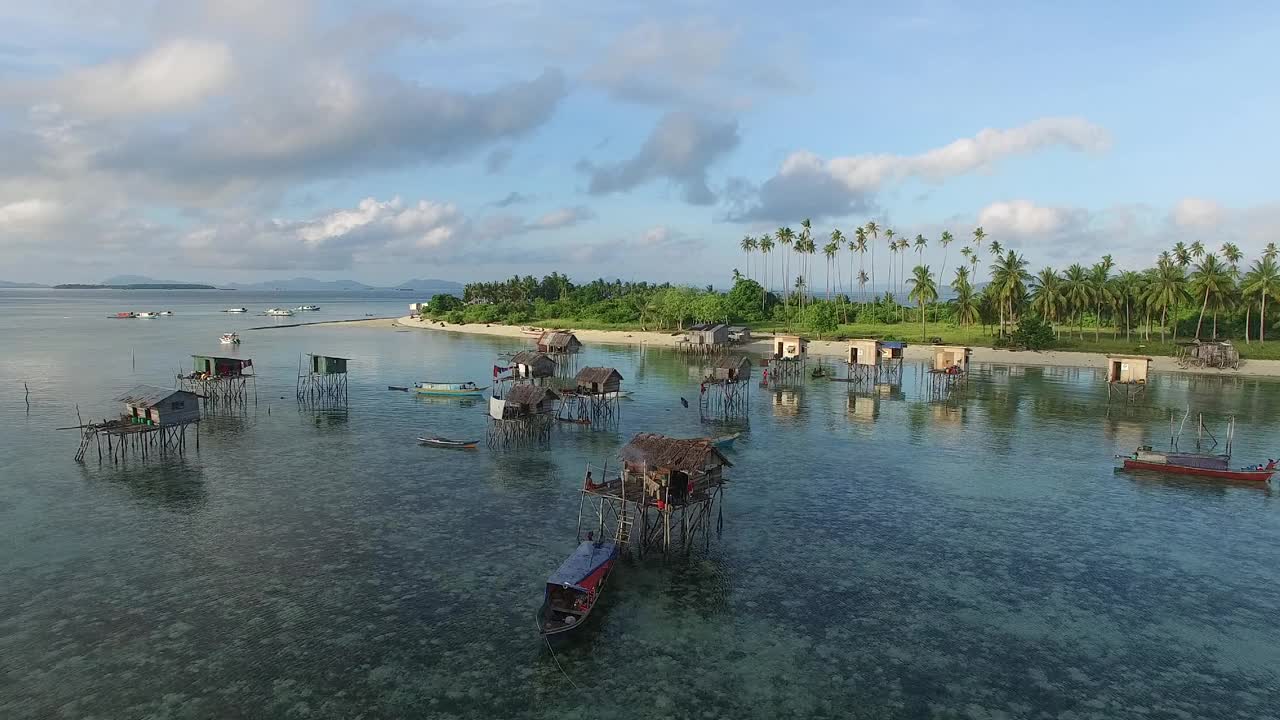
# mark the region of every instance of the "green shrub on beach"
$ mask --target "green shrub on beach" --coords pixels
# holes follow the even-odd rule
[[[1054,345],[1056,338],[1052,327],[1038,316],[1029,314],[1022,317],[1012,335],[1011,346],[1028,350],[1042,350],[1050,348]]]

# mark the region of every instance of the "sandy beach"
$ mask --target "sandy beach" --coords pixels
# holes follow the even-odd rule
[[[1107,355],[1100,353],[1053,351],[1019,351],[974,347],[971,361],[979,364],[1105,368]],[[495,324],[449,324],[407,316],[394,319],[382,319],[342,322],[348,326],[368,326],[390,328],[412,328],[424,330],[490,335],[528,339],[519,327]],[[1185,373],[1217,376],[1280,377],[1280,360],[1244,360],[1237,370],[1221,370],[1209,368],[1180,368],[1173,357],[1153,357],[1152,371],[1167,373]],[[668,332],[573,330],[579,339],[586,344],[625,344],[675,347],[680,336]],[[827,358],[840,358],[845,356],[847,344],[842,341],[811,340],[809,347],[810,355]],[[932,356],[931,345],[909,344],[905,356],[911,360],[929,360]],[[760,339],[737,348],[749,354],[760,355],[769,352],[769,341]]]

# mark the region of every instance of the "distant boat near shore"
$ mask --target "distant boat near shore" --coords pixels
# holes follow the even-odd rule
[[[297,311],[319,311],[320,307],[317,305],[304,305],[296,308]]]
[[[270,308],[263,313],[268,316],[279,316],[283,317],[292,316],[295,312],[286,308]]]
[[[246,313],[248,312],[247,308],[242,307],[238,308],[228,308],[223,310],[222,312],[227,313]]]

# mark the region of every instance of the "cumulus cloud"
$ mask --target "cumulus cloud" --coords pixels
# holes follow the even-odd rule
[[[674,106],[722,110],[741,110],[751,105],[755,93],[796,92],[806,85],[800,72],[786,61],[795,54],[771,47],[766,53],[744,43],[738,30],[719,19],[692,18],[681,20],[650,20],[627,28],[614,37],[584,74],[584,80],[619,100],[667,107]]]
[[[455,205],[424,200],[409,204],[397,196],[385,201],[367,197],[354,208],[334,210],[311,219],[299,221],[280,220],[231,222],[193,230],[183,235],[177,245],[184,263],[198,267],[253,269],[289,269],[336,270],[348,268],[365,256],[413,257],[421,262],[449,262],[465,250],[464,241],[470,237],[471,223]]]
[[[584,206],[559,208],[546,214],[529,223],[528,230],[543,230],[560,229],[573,226],[595,217],[594,211]]]
[[[589,175],[588,193],[601,195],[625,191],[654,180],[665,179],[680,187],[683,199],[690,204],[705,205],[713,203],[717,198],[707,184],[707,170],[715,161],[735,148],[740,142],[736,121],[711,122],[686,112],[671,112],[661,118],[640,149],[630,158],[614,164],[599,165],[583,160],[578,167]]]
[[[0,238],[10,233],[29,231],[57,219],[60,213],[60,206],[55,202],[39,198],[31,198],[0,205]]]
[[[1172,211],[1172,220],[1177,226],[1185,228],[1199,228],[1212,227],[1221,221],[1225,210],[1221,205],[1214,201],[1202,198],[1188,197],[1177,202]]]
[[[990,234],[1023,237],[1050,235],[1061,231],[1079,221],[1082,211],[1065,208],[1040,206],[1026,200],[1013,200],[993,203],[985,207],[978,213],[977,224]]]
[[[741,207],[731,208],[729,218],[736,220],[789,220],[800,217],[824,218],[872,208],[875,195],[888,185],[910,179],[936,183],[965,174],[990,170],[1003,159],[1056,147],[1088,152],[1100,152],[1109,148],[1109,135],[1104,129],[1082,118],[1041,118],[1023,126],[1006,129],[984,129],[971,138],[963,138],[916,155],[876,154],[824,158],[807,151],[793,152],[785,158],[776,174],[760,185],[757,199]]]
[[[94,115],[125,115],[184,109],[203,101],[226,87],[233,75],[233,61],[231,51],[225,44],[200,40],[181,38],[168,41],[134,58],[112,61],[75,71],[57,84],[58,100],[68,107]]]

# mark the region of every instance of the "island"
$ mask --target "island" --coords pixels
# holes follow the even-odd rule
[[[202,284],[174,283],[112,284],[72,284],[56,284],[52,289],[68,290],[101,290],[105,289],[116,290],[216,290],[216,287]]]

